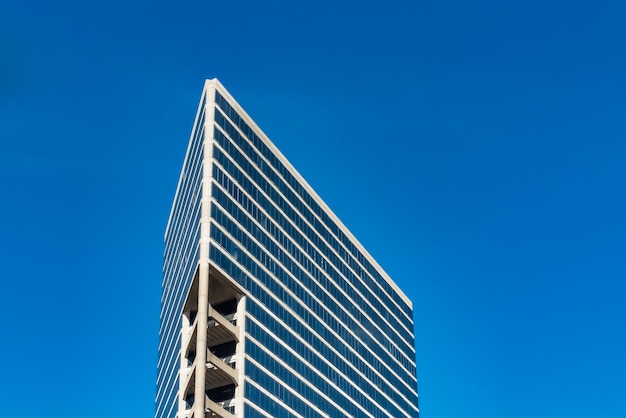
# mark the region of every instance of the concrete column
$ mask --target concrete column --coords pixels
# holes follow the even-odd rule
[[[196,372],[194,398],[194,417],[205,418],[205,384],[207,353],[207,339],[209,292],[209,254],[210,232],[210,208],[212,164],[212,149],[214,122],[215,81],[206,80],[204,89],[206,97],[203,146],[203,172],[201,206],[200,233],[199,276],[198,303],[198,328],[196,352]]]
[[[191,336],[189,333],[190,325],[189,318],[183,312],[182,317],[181,342],[181,350],[179,358],[180,366],[181,373],[179,373],[179,387],[181,388],[179,391],[178,401],[179,411],[186,410],[186,403],[184,397],[184,393],[186,389],[186,384],[189,377],[184,373],[181,372],[187,369],[188,365],[185,350],[185,348],[188,343]]]
[[[237,326],[239,333],[238,343],[236,347],[236,357],[238,376],[238,385],[235,390],[235,409],[238,413],[239,417],[243,415],[244,401],[243,393],[244,395],[245,376],[244,372],[245,364],[244,366],[245,352],[245,331],[246,323],[245,319],[246,315],[246,302],[247,298],[244,296],[238,301],[237,312]]]
[[[196,365],[194,403],[194,414],[195,416],[204,418],[205,404],[204,406],[205,394],[205,383],[207,352],[207,338],[208,316],[209,263],[208,259],[200,260],[199,274],[198,312],[196,355],[195,361]]]

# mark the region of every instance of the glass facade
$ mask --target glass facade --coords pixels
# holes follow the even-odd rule
[[[181,310],[199,260],[200,221],[203,148],[205,135],[204,126],[206,95],[203,95],[191,137],[165,235],[165,243],[159,336],[156,405],[155,418],[174,418],[178,411],[178,404],[181,334],[182,321]]]
[[[210,151],[210,165],[205,164],[204,184],[210,186],[209,226],[210,242],[207,255],[212,268],[240,289],[244,307],[236,324],[244,329],[242,375],[239,408],[234,410],[236,416],[257,417],[419,417],[412,312],[411,304],[356,241],[218,82],[212,79],[205,90],[166,235],[163,305],[158,388],[156,418],[169,417],[169,396],[176,397],[176,385],[168,389],[167,378],[176,375],[175,366],[170,370],[167,359],[176,357],[176,314],[181,315],[181,306],[170,287],[189,288],[194,268],[182,261],[188,257],[198,259],[199,208],[184,205],[200,205],[197,180],[194,169],[195,157],[202,159],[196,136],[204,134],[205,149]],[[197,127],[204,114],[213,116],[206,132]],[[189,223],[181,221],[187,215]],[[172,251],[180,258],[173,259]]]

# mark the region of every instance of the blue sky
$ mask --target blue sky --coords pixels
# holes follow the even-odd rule
[[[414,302],[420,403],[423,418],[626,417],[625,249],[626,109],[626,3],[617,1],[585,2],[528,1],[520,2],[434,0],[370,2],[206,1],[10,2],[0,5],[0,375],[0,415],[27,417],[150,417],[153,412],[163,234],[204,78],[217,76]]]

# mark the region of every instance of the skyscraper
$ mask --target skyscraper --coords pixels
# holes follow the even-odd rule
[[[411,302],[263,133],[223,86],[215,79],[205,83],[165,234],[162,300],[155,418],[254,417],[419,417]]]

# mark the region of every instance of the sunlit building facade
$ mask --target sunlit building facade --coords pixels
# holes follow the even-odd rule
[[[412,312],[413,305],[217,80],[206,80],[165,234],[165,245],[155,418],[247,417],[419,417]]]

